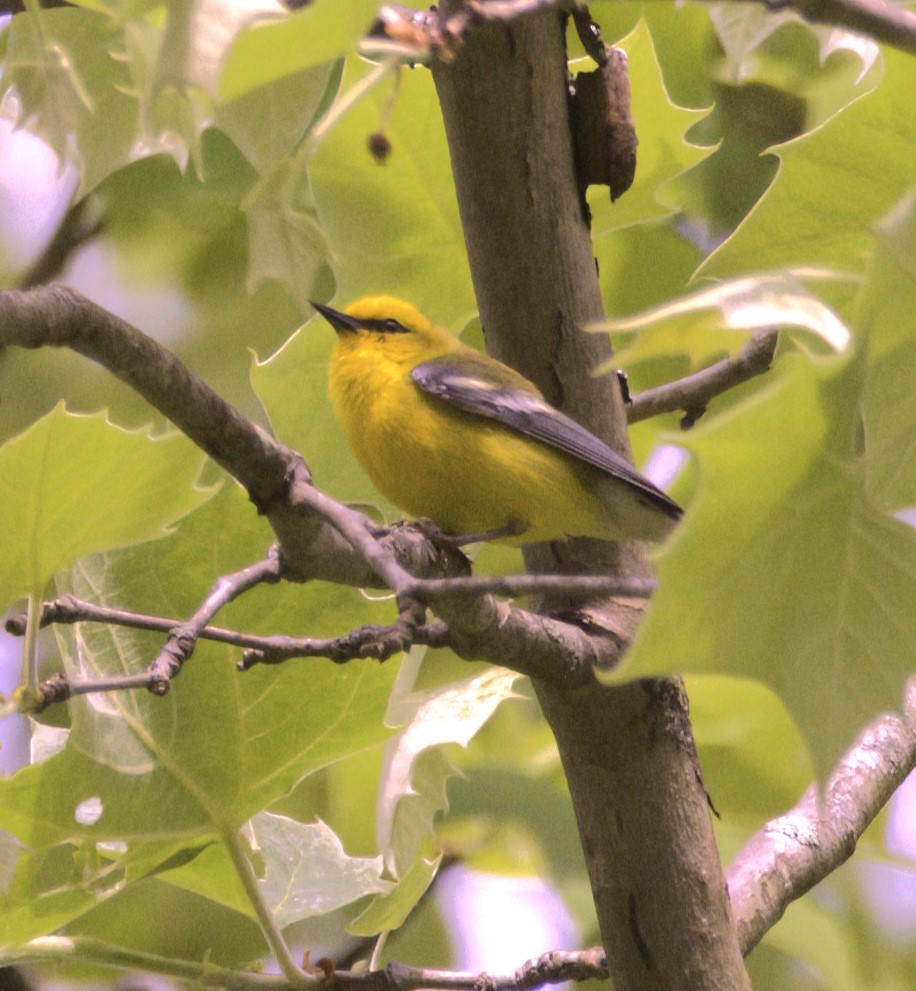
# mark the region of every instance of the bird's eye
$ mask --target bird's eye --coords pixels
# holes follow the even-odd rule
[[[393,333],[402,332],[404,329],[398,321],[392,318],[388,318],[383,321],[380,328],[385,332]]]

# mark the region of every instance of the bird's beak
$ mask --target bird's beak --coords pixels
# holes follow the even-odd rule
[[[359,328],[359,324],[356,319],[332,308],[311,300],[311,304],[317,312],[321,314],[331,325],[338,332],[356,332]]]

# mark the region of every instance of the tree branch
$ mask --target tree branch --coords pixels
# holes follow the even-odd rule
[[[551,401],[625,456],[629,451],[625,417],[617,384],[590,372],[612,358],[607,335],[583,334],[578,329],[604,317],[590,234],[579,195],[570,126],[563,21],[556,10],[541,10],[508,23],[489,23],[474,29],[456,59],[432,63],[446,130],[465,242],[488,352],[523,373]],[[699,777],[683,688],[676,679],[651,679],[606,688],[572,670],[566,682],[537,677],[533,687],[557,742],[576,815],[612,980],[627,991],[750,987],[733,928],[706,796]],[[546,573],[590,571],[628,579],[647,577],[651,570],[640,547],[632,543],[571,542],[524,549],[528,570]],[[589,606],[591,619],[620,650],[634,638],[644,603],[596,599]],[[456,633],[451,607],[460,615],[462,604],[437,600],[436,611]],[[485,615],[486,603],[471,602],[493,635],[504,632],[499,621]],[[444,1],[438,6],[443,16],[461,7]]]
[[[770,369],[778,340],[778,330],[764,330],[753,335],[736,356],[725,359],[693,374],[637,394],[626,407],[627,421],[633,423],[664,413],[682,410],[686,413],[681,424],[684,429],[690,428],[703,414],[709,401],[714,397]]]
[[[628,598],[644,598],[651,594],[655,583],[634,578],[628,582],[603,576],[533,575],[479,578],[413,579],[410,594],[434,604],[443,601],[442,612],[453,616],[455,635],[446,623],[418,623],[412,630],[399,626],[362,626],[338,638],[324,639],[253,635],[200,624],[221,598],[225,602],[256,584],[255,577],[262,573],[261,581],[278,581],[274,564],[269,560],[218,581],[206,603],[189,622],[104,607],[67,595],[43,604],[39,623],[42,627],[55,623],[96,622],[171,634],[166,646],[167,664],[178,661],[169,650],[181,652],[181,665],[190,657],[189,647],[204,638],[246,648],[238,668],[245,671],[258,664],[277,664],[296,658],[326,658],[337,664],[360,658],[386,659],[393,652],[415,644],[436,647],[451,646],[463,659],[492,661],[525,674],[568,686],[592,681],[595,669],[609,669],[619,662],[630,627],[592,632],[579,625],[522,610],[494,598],[492,594],[524,594],[552,589],[592,596],[597,590]],[[30,706],[38,711],[76,695],[142,688],[156,690],[168,673],[153,666],[145,672],[83,681],[55,675],[43,682]],[[13,614],[6,620],[7,633],[20,636],[26,631],[26,616]],[[634,606],[630,614],[637,617],[641,608]],[[579,619],[589,620],[586,612]]]
[[[90,199],[84,197],[68,209],[53,236],[39,256],[32,263],[19,280],[19,289],[26,289],[45,284],[59,277],[72,255],[81,247],[99,235],[104,227],[100,217],[85,218]]]
[[[865,729],[853,747],[842,757],[823,788],[813,784],[793,809],[769,823],[749,840],[735,858],[726,874],[740,944],[746,956],[783,914],[788,906],[851,857],[861,836],[916,764],[916,678],[910,680],[905,690],[903,715],[882,715]]]
[[[769,10],[793,9],[806,21],[842,27],[867,36],[908,53],[916,55],[916,13],[888,0],[738,0],[738,2],[761,2]]]
[[[387,3],[383,8],[388,20],[380,19],[379,33],[420,56],[432,52],[443,61],[450,62],[475,28],[498,22],[509,23],[551,7],[565,11],[583,9],[571,0],[466,0],[461,10],[448,17]],[[862,34],[911,54],[916,54],[916,13],[889,0],[733,0],[733,2],[758,3],[771,10],[793,9],[807,22],[832,25]]]
[[[334,987],[341,986],[344,991],[417,991],[422,988],[430,988],[439,991],[533,991],[538,988],[568,981],[607,980],[608,974],[605,954],[601,947],[582,951],[552,951],[530,960],[510,974],[503,975],[468,972],[446,972],[391,963],[383,970],[371,972],[363,977],[346,972],[334,972]]]
[[[628,597],[647,595],[652,585],[644,579],[545,575],[538,579],[468,579],[467,559],[432,527],[422,522],[393,525],[382,533],[365,516],[314,489],[305,461],[244,418],[162,346],[72,290],[58,286],[0,293],[0,344],[69,347],[106,367],[144,397],[246,487],[269,520],[279,540],[278,557],[219,581],[193,618],[169,627],[171,637],[148,672],[94,683],[52,678],[43,685],[45,704],[86,692],[144,686],[161,692],[207,630],[210,619],[221,606],[256,582],[281,578],[301,582],[315,577],[360,587],[389,586],[398,598],[400,616],[393,626],[361,629],[331,641],[299,641],[296,656],[314,656],[326,649],[334,660],[344,655],[383,659],[430,635],[420,600],[431,604],[448,625],[449,642],[465,659],[490,660],[557,684],[581,684],[593,679],[594,668],[615,666],[631,630],[630,617],[642,609],[623,604],[621,621],[599,624],[589,617],[589,628],[533,614],[480,592],[523,593],[551,588],[584,594],[600,591]],[[285,642],[273,657],[289,656],[291,646]],[[262,659],[253,654],[249,662],[271,659],[271,643]],[[140,628],[159,629],[155,624],[133,621]],[[240,646],[263,649],[234,636]]]
[[[168,690],[172,680],[179,674],[183,665],[193,653],[201,632],[220,609],[249,590],[261,584],[278,582],[281,578],[281,566],[278,552],[272,551],[265,559],[229,575],[222,576],[215,582],[207,596],[192,616],[184,623],[170,630],[168,638],[147,670],[149,691],[163,696]]]
[[[304,973],[306,986],[337,991],[418,991],[424,987],[441,991],[527,991],[568,981],[607,980],[608,975],[604,950],[596,948],[578,951],[554,950],[527,961],[513,972],[505,974],[435,970],[391,962],[384,968],[370,971],[334,970],[332,962]],[[3,953],[0,965],[46,962],[78,961],[166,975],[206,987],[216,987],[237,991],[284,991],[303,986],[302,980],[292,984],[283,976],[224,968],[210,961],[199,963],[128,949],[85,936],[50,936],[38,938]]]
[[[46,346],[69,348],[100,364],[140,394],[245,487],[253,501],[263,511],[275,500],[284,498],[291,465],[291,453],[240,414],[160,344],[68,287],[56,285],[0,293],[0,343],[34,349]]]

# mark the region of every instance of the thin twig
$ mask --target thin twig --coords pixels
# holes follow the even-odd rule
[[[39,713],[52,704],[63,702],[74,696],[145,688],[157,695],[164,695],[194,650],[199,639],[203,636],[210,618],[226,604],[257,585],[278,582],[281,577],[281,566],[277,552],[273,549],[266,559],[230,575],[219,578],[197,611],[187,621],[166,627],[169,636],[155,659],[144,672],[84,680],[67,678],[60,674],[55,674],[37,686],[23,701],[23,708]],[[97,607],[66,596],[42,608],[42,623],[55,621],[76,622],[78,617],[149,630],[161,630],[168,620]],[[6,630],[14,634],[29,628],[18,615],[8,619]],[[211,635],[210,639],[229,639]]]
[[[326,658],[338,663],[362,657],[378,657],[378,649],[363,649],[370,640],[389,633],[392,627],[362,627],[338,638],[297,638],[284,635],[262,636],[207,625],[197,632],[197,638],[220,642],[247,649],[246,657],[239,666],[243,671],[258,663],[276,663],[292,657]],[[103,607],[67,594],[43,604],[39,626],[93,622],[147,631],[168,633],[181,626],[182,620]],[[60,701],[73,695],[138,687],[149,687],[150,675],[148,671],[141,674],[84,682],[65,679],[58,675],[48,681],[48,693],[57,696],[47,701]],[[412,643],[439,647],[447,645],[448,631],[444,623],[434,622],[421,625],[415,630]],[[27,628],[26,614],[15,614],[8,617],[5,626],[6,632],[15,636],[23,636]]]
[[[362,658],[372,658],[382,661],[390,657],[389,646],[400,633],[391,627],[367,625],[356,629],[340,638],[328,639],[297,638],[286,636],[279,636],[260,638],[260,643],[244,652],[242,659],[237,666],[239,670],[246,671],[259,664],[279,664],[296,658],[325,658],[339,664]],[[409,643],[403,645],[401,649],[416,645],[435,647],[445,647],[450,645],[449,629],[444,622],[434,621],[419,625],[412,631]]]
[[[383,969],[359,972],[349,970],[305,971],[295,985],[339,991],[417,991],[423,987],[443,991],[526,991],[567,981],[608,980],[605,952],[600,947],[579,951],[554,950],[528,961],[513,972],[506,974],[433,970],[391,962]],[[210,961],[194,962],[128,949],[86,936],[49,936],[34,939],[22,945],[0,951],[0,965],[48,962],[76,961],[170,976],[208,987],[217,987],[235,991],[289,991],[293,985],[280,975],[228,969]]]
[[[792,810],[768,823],[746,843],[727,870],[727,882],[741,949],[746,956],[767,932],[782,916],[788,906],[851,857],[861,836],[916,764],[916,678],[910,680],[905,690],[903,715],[883,715],[868,726],[834,769],[823,788],[814,783]]]
[[[139,673],[84,680],[70,679],[61,674],[55,674],[38,684],[35,689],[23,695],[18,707],[19,711],[38,714],[52,705],[68,701],[72,696],[112,692],[146,688],[151,690],[153,681],[148,670]]]
[[[371,972],[365,976],[344,972],[334,972],[334,988],[339,986],[346,991],[361,989],[368,991],[415,991],[424,987],[444,991],[526,991],[567,981],[608,980],[605,951],[599,947],[583,951],[552,951],[530,960],[510,974],[489,974],[477,972],[448,972],[391,963],[383,970]]]
[[[19,289],[26,289],[46,284],[59,277],[70,259],[76,251],[99,235],[103,229],[103,223],[100,217],[86,219],[85,214],[90,201],[88,197],[84,197],[68,209],[57,228],[55,233],[42,252],[20,278]]]
[[[43,603],[40,619],[40,628],[57,624],[67,625],[82,622],[93,622],[153,632],[167,633],[182,623],[181,619],[164,617],[105,607],[65,594],[56,599]],[[249,647],[256,648],[261,646],[269,639],[209,625],[198,632],[199,639],[207,639],[245,648]],[[26,628],[26,614],[12,614],[6,619],[5,631],[14,636],[23,636]]]
[[[215,614],[228,603],[258,585],[278,582],[281,577],[281,566],[278,553],[273,549],[268,557],[233,574],[220,577],[213,585],[210,592],[194,614],[183,624],[174,628],[157,656],[148,668],[149,688],[154,694],[162,695],[166,693],[173,678],[177,676],[183,665],[191,656],[201,633]]]
[[[626,407],[627,421],[633,423],[664,413],[682,410],[686,413],[682,426],[691,426],[703,413],[712,398],[770,369],[778,339],[777,330],[765,330],[754,334],[734,357],[725,359],[695,373],[677,380],[637,394]]]
[[[424,601],[434,602],[443,597],[457,593],[476,595],[488,594],[516,596],[549,591],[586,595],[603,594],[621,597],[650,598],[657,584],[647,579],[592,575],[534,574],[532,575],[462,577],[438,579],[414,579],[411,586],[412,594]]]

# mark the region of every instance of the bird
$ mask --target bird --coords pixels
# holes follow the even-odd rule
[[[429,518],[447,536],[485,535],[513,545],[581,537],[664,541],[683,514],[680,507],[618,454],[573,419],[552,407],[533,383],[508,366],[468,346],[406,302],[388,295],[360,299],[340,311],[314,301],[312,305],[338,334],[328,364],[328,395],[350,449],[377,489],[394,505],[414,518]]]

